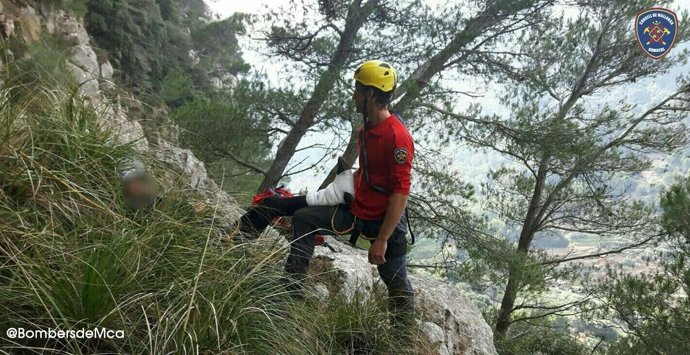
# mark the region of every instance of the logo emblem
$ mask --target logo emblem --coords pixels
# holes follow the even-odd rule
[[[673,11],[661,8],[651,8],[640,12],[636,17],[635,22],[635,30],[638,43],[640,47],[647,55],[656,60],[665,56],[671,49],[675,41],[678,27],[676,14]]]
[[[407,162],[407,158],[408,154],[406,149],[404,148],[399,148],[395,149],[394,154],[395,162],[398,164],[404,164]]]

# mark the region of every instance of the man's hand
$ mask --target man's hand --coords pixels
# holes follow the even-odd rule
[[[386,262],[385,258],[385,254],[387,249],[387,241],[377,238],[371,245],[368,252],[368,259],[371,264],[378,265],[382,265]]]
[[[375,240],[370,247],[368,257],[370,263],[376,265],[382,265],[386,262],[385,257],[385,253],[387,248],[387,244],[389,239],[393,233],[404,211],[407,201],[408,196],[398,193],[393,193],[389,199],[388,206],[385,217],[377,235]]]

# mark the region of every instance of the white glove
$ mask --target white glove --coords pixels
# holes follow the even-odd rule
[[[347,169],[336,176],[333,182],[323,189],[315,192],[308,193],[306,197],[307,204],[310,206],[333,206],[346,203],[345,198],[345,193],[349,193],[354,197],[354,185],[353,172],[351,169]]]

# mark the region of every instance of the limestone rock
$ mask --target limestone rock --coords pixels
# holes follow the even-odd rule
[[[11,16],[1,13],[3,9],[0,9],[0,34],[1,34],[3,38],[9,38],[14,34],[15,26],[14,20]]]
[[[80,67],[68,61],[65,65],[67,69],[72,75],[79,86],[79,92],[82,96],[87,97],[91,97],[99,93],[99,84],[88,72],[84,70]]]
[[[87,73],[90,79],[98,79],[100,75],[100,68],[97,59],[96,55],[92,47],[87,44],[78,44],[80,45],[73,46],[70,50],[70,57],[69,61],[75,65],[79,67]]]
[[[100,76],[100,68],[96,54],[90,44],[89,36],[82,22],[76,18],[61,10],[48,11],[46,15],[42,18],[36,15],[36,11],[32,7],[27,7],[23,12],[36,17],[37,22],[42,24],[48,32],[56,34],[63,38],[67,44],[71,46],[68,51],[69,55],[67,59],[67,68],[79,86],[81,96],[90,97],[96,95],[99,91],[99,87],[98,80]]]
[[[434,323],[444,329],[446,348],[450,354],[497,354],[493,342],[493,332],[482,316],[478,309],[453,286],[431,278],[429,276],[423,277],[411,275],[410,279],[416,294],[416,303],[418,313],[422,314],[424,319]]]
[[[316,247],[313,259],[317,260],[321,259],[326,261],[332,265],[332,268],[339,280],[340,287],[339,291],[347,300],[353,300],[358,292],[364,299],[370,296],[373,290],[375,282],[380,282],[375,266],[368,263],[366,252],[353,248],[338,241],[332,240],[328,242],[342,251],[337,254],[324,247]]]
[[[210,207],[217,211],[222,223],[230,225],[239,218],[242,213],[235,200],[218,186],[212,179],[208,177],[206,169],[203,163],[195,157],[189,149],[180,148],[162,139],[158,139],[155,153],[158,159],[165,163],[183,176],[188,183],[189,187],[202,193],[208,198],[208,203]]]
[[[73,46],[84,45],[89,45],[89,36],[81,22],[68,14],[64,10],[51,11],[45,21],[45,26],[49,33],[54,33],[61,36],[67,43]]]
[[[210,79],[211,86],[216,89],[221,89],[223,88],[223,84],[220,78],[214,77]]]
[[[315,284],[312,287],[312,292],[317,299],[322,303],[327,303],[328,299],[330,296],[329,290],[325,284],[320,282]]]
[[[114,70],[110,62],[106,62],[100,65],[100,75],[102,79],[104,79],[109,80],[113,78]]]
[[[410,279],[415,292],[417,313],[422,319],[421,326],[430,343],[437,346],[437,354],[443,355],[450,354],[466,355],[497,354],[493,342],[493,334],[492,330],[483,318],[479,310],[453,286],[444,283],[429,276],[423,276],[410,275]],[[330,262],[333,270],[337,275],[340,286],[339,292],[348,299],[352,299],[357,292],[361,292],[364,296],[369,296],[377,281],[382,284],[374,266],[368,263],[366,251],[353,248],[336,240],[329,240],[329,243],[342,250],[338,253],[333,253],[327,248],[317,247],[315,251],[314,260],[322,259]]]
[[[115,85],[113,81],[114,70],[110,62],[106,61],[100,65],[100,75],[101,79],[100,84],[101,89],[106,90],[111,90],[115,88]]]
[[[235,75],[229,73],[225,73],[221,78],[221,79],[226,86],[226,87],[230,88],[234,87],[238,84],[239,80]]]
[[[211,77],[210,80],[212,86],[217,90],[227,90],[232,91],[234,87],[236,87],[238,83],[238,78],[233,75],[229,73],[225,73],[218,77]]]
[[[420,324],[420,328],[423,333],[426,337],[430,344],[434,346],[436,351],[437,351],[438,355],[451,355],[448,349],[445,339],[445,333],[443,329],[438,325],[432,322],[427,321]]]
[[[115,134],[120,143],[131,143],[134,148],[140,151],[145,151],[149,149],[148,141],[145,137],[143,128],[139,122],[128,119],[125,110],[115,102],[111,102],[103,97],[95,97],[88,103],[94,108],[102,122],[103,127]]]
[[[288,252],[290,248],[290,244],[286,237],[273,227],[270,226],[264,230],[264,231],[259,237],[257,241],[259,243],[263,243],[264,245],[268,245],[274,250],[279,250],[284,252],[286,258]]]

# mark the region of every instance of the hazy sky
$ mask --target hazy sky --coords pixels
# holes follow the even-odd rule
[[[666,95],[670,89],[669,85],[678,74],[690,72],[690,63],[676,69],[668,75],[657,78],[651,81],[640,82],[616,89],[615,97],[622,95],[627,97],[643,106],[653,103],[655,99]],[[257,14],[263,13],[267,7],[273,8],[288,6],[291,0],[259,0],[247,1],[225,0],[206,0],[212,10],[223,18],[238,12]],[[280,73],[282,65],[266,58],[249,48],[252,44],[250,37],[240,38],[240,43],[243,47],[244,57],[246,61],[252,64],[255,70],[268,73]],[[295,191],[299,191],[303,188],[314,189],[321,183],[324,174],[308,171],[292,178],[289,187]],[[478,157],[483,154],[472,153],[459,147],[449,147],[447,154],[454,156],[456,161],[462,161],[464,166],[477,159],[481,162],[494,159],[490,157]],[[496,96],[489,93],[482,100],[484,106],[498,109],[502,106]],[[673,9],[690,11],[690,0],[678,0],[673,2]],[[324,137],[314,137],[306,136],[300,146],[313,144]],[[296,155],[293,161],[299,161],[317,152],[304,151]],[[442,0],[426,0],[425,2],[432,6],[436,5]],[[688,43],[673,48],[679,50],[684,47],[689,48]],[[473,172],[473,175],[484,176],[484,173]],[[326,166],[330,168],[332,162],[325,162]],[[466,176],[470,181],[473,177]]]
[[[225,0],[207,0],[207,2],[213,10],[215,12],[221,15],[221,17],[226,17],[236,12],[255,13],[259,13],[264,6],[277,7],[289,4],[289,0],[259,0],[247,1]],[[686,9],[690,10],[690,0],[678,0],[673,2],[675,8]],[[426,0],[425,2],[432,5],[438,3],[440,0]]]

